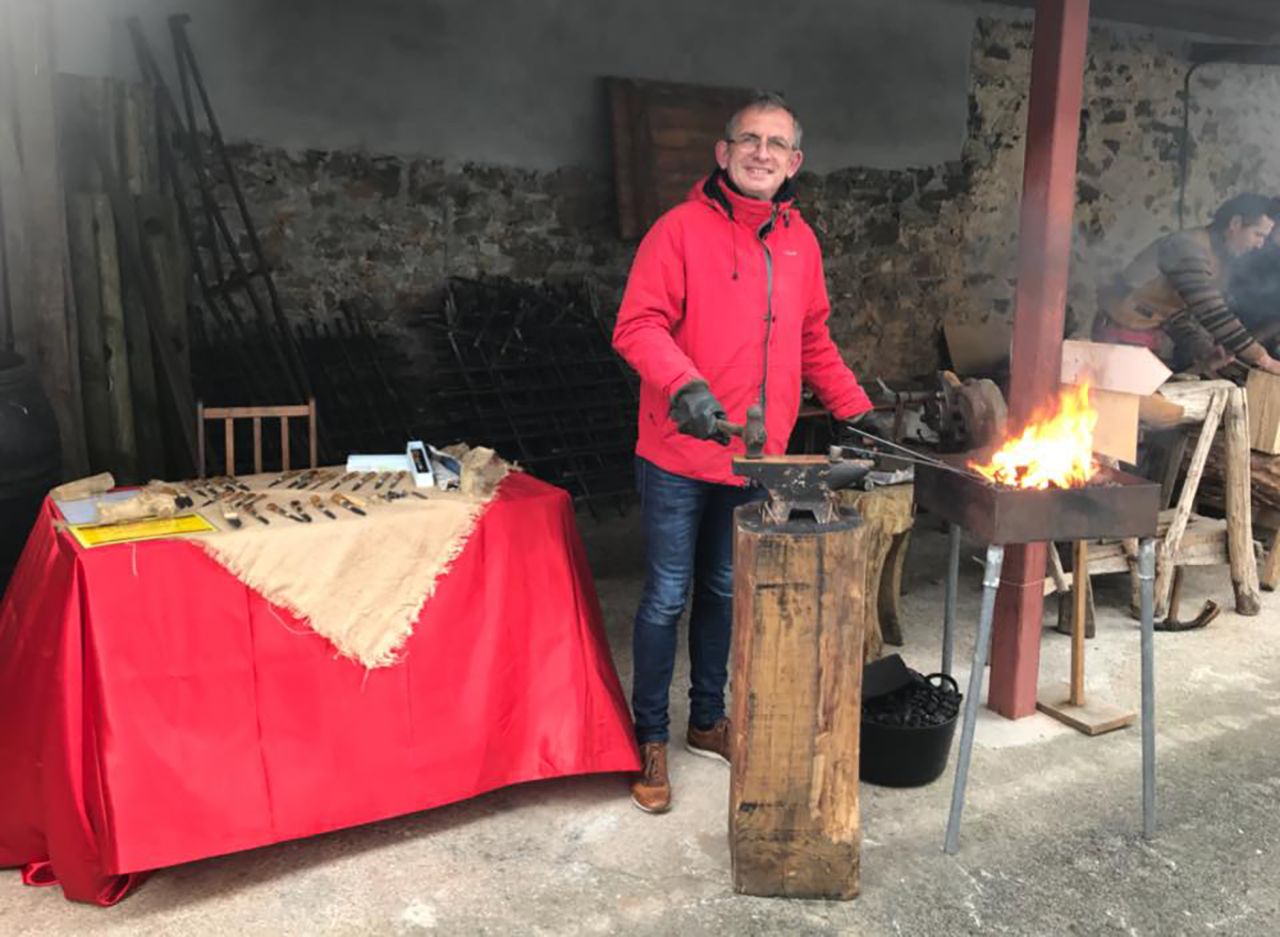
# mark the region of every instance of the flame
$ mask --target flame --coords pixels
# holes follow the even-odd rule
[[[1092,452],[1093,432],[1098,420],[1098,414],[1089,401],[1089,383],[1063,389],[1052,412],[1047,415],[1038,414],[1017,438],[1006,441],[985,465],[972,460],[968,466],[992,482],[1003,486],[1028,489],[1067,488],[1085,486],[1100,468]]]

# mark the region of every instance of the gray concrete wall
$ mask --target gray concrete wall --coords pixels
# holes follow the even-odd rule
[[[448,0],[55,0],[61,70],[89,74],[132,74],[132,55],[118,21],[139,13],[166,59],[169,54],[163,16],[178,9],[192,14],[190,30],[227,136],[296,150],[361,148],[376,152],[542,169],[570,166],[605,168],[609,162],[609,136],[602,76],[611,75],[715,85],[776,88],[787,93],[805,121],[809,168],[825,171],[848,166],[891,168],[930,165],[958,158],[965,138],[970,43],[975,13],[970,0],[813,0],[787,5],[760,1],[648,0],[644,3],[610,3],[599,0],[504,0],[478,3]]]

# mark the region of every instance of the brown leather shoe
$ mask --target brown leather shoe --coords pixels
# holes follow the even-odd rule
[[[669,810],[671,805],[671,787],[668,774],[667,761],[667,743],[662,741],[641,744],[640,749],[643,766],[642,773],[632,781],[631,790],[633,803],[640,809],[649,813],[663,813]]]
[[[687,731],[686,748],[692,753],[700,756],[719,760],[727,764],[731,764],[730,745],[730,722],[728,718],[721,718],[710,729],[700,730],[690,724]]]

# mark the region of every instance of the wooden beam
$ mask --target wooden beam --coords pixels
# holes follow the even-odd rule
[[[51,5],[41,0],[6,0],[8,51],[0,49],[0,56],[9,58],[13,85],[14,121],[27,213],[24,233],[29,246],[29,306],[13,308],[15,320],[30,320],[14,333],[31,335],[15,348],[35,361],[60,428],[64,474],[74,478],[87,472],[77,335],[67,305],[66,228],[53,88],[54,61]]]
[[[1036,7],[1019,238],[1019,269],[1012,342],[1009,421],[1012,428],[1021,426],[1057,392],[1061,366],[1061,353],[1069,262],[1072,241],[1079,124],[1088,28],[1089,0],[1040,0]],[[1043,609],[1044,543],[1012,547],[1006,555],[997,602],[988,706],[1009,719],[1023,718],[1035,712]]]

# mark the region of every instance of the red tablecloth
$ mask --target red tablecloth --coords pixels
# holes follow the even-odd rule
[[[629,717],[603,633],[599,606],[566,493],[518,473],[507,478],[451,570],[423,608],[401,664],[366,672],[292,617],[273,607],[190,543],[163,540],[85,550],[53,526],[57,510],[46,502],[0,608],[0,866],[22,865],[31,884],[60,882],[68,898],[105,904],[119,899],[146,870],[355,825],[456,801],[508,784],[578,773],[637,770],[639,765]]]

